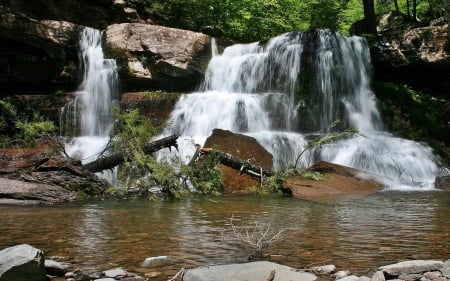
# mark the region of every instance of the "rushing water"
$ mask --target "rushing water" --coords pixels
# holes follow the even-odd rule
[[[56,256],[71,263],[77,268],[103,270],[121,266],[130,271],[144,273],[152,271],[163,272],[159,280],[168,280],[167,275],[173,275],[182,267],[240,262],[245,262],[252,251],[229,239],[222,239],[221,231],[230,229],[230,217],[234,217],[236,226],[243,222],[266,222],[276,227],[292,228],[265,252],[272,255],[275,262],[298,268],[305,268],[312,264],[336,264],[339,269],[348,269],[357,274],[365,274],[379,266],[410,258],[437,259],[445,260],[450,258],[450,193],[437,191],[415,192],[385,191],[362,198],[316,203],[289,198],[253,197],[229,197],[206,199],[194,199],[171,202],[152,202],[145,200],[135,200],[115,202],[109,201],[47,207],[0,207],[0,248],[23,243],[28,243],[45,251],[47,257]],[[163,268],[149,269],[140,268],[139,264],[148,256],[170,255],[178,260],[177,264]]]
[[[64,116],[66,125],[73,131],[79,131],[78,136],[70,140],[66,147],[66,151],[69,156],[81,160],[86,163],[96,160],[99,155],[105,148],[109,139],[110,132],[113,126],[112,109],[118,94],[118,78],[116,62],[112,59],[105,59],[102,47],[102,40],[103,32],[92,28],[86,27],[81,34],[79,43],[80,47],[79,55],[80,59],[80,66],[82,70],[82,81],[77,92],[77,96],[76,100],[62,111],[62,116]],[[102,176],[112,181],[114,177],[106,171]]]
[[[294,165],[296,157],[307,147],[308,134],[321,135],[350,127],[358,129],[359,135],[308,151],[300,160],[300,166],[308,166],[320,160],[324,160],[364,170],[381,176],[389,187],[403,187],[432,188],[438,168],[437,161],[428,147],[419,143],[398,138],[384,131],[375,96],[371,90],[371,63],[367,42],[362,37],[346,37],[328,30],[315,30],[311,31],[287,33],[274,38],[265,43],[237,44],[226,48],[222,54],[213,56],[208,66],[203,84],[198,92],[183,96],[177,103],[167,124],[171,124],[164,134],[179,134],[182,142],[180,156],[187,161],[194,152],[194,143],[202,145],[215,127],[253,136],[275,157],[275,170],[282,166]]]

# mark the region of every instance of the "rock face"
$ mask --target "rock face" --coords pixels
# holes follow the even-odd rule
[[[319,180],[304,178],[297,176],[287,179],[284,186],[287,189],[291,191],[293,196],[297,198],[315,201],[326,200],[350,196],[358,196],[365,195],[377,192],[381,190],[383,186],[375,177],[359,170],[322,161],[310,167],[308,171],[321,173],[323,175],[323,179]]]
[[[174,91],[179,90],[186,90],[193,89],[198,83],[203,74],[210,56],[210,37],[205,34],[161,26],[137,23],[122,23],[108,26],[106,30],[106,42],[107,48],[106,52],[113,54],[119,54],[119,63],[123,64],[124,68],[128,70],[128,73],[122,73],[123,77],[122,82],[128,90],[135,90],[140,87],[147,89],[151,89],[155,88]]]
[[[272,155],[253,138],[251,137],[239,134],[235,134],[229,131],[218,129],[214,129],[212,135],[208,137],[204,145],[205,148],[213,148],[229,154],[240,159],[244,160],[268,170],[272,170],[273,166],[273,160]],[[260,181],[246,174],[242,174],[238,171],[224,165],[220,165],[222,171],[225,193],[245,193],[249,187],[260,187]]]
[[[0,281],[43,281],[47,280],[44,264],[45,260],[44,255],[42,251],[26,244],[20,245],[4,249],[0,253]]]
[[[47,84],[63,82],[72,82],[75,78],[72,72],[73,66],[73,62],[76,58],[76,51],[80,27],[72,23],[64,21],[44,20],[35,20],[23,14],[6,13],[1,13],[0,20],[0,61],[0,85],[3,93],[10,89],[18,88],[20,90],[32,91],[36,86],[49,89]]]
[[[377,28],[379,33],[379,38],[373,46],[371,51],[372,59],[375,71],[375,79],[378,81],[383,81],[399,83],[404,83],[410,85],[415,89],[448,99],[449,97],[448,89],[450,85],[448,78],[450,74],[450,55],[448,47],[449,46],[448,25],[444,18],[434,21],[430,26],[421,26],[417,27],[417,23],[410,21],[405,15],[393,13],[389,13],[380,17]]]
[[[153,119],[158,123],[162,123],[167,120],[174,107],[180,96],[180,94],[173,93],[157,92],[134,92],[132,93],[124,93],[121,98],[120,104],[121,108],[129,110],[138,109],[141,114]]]

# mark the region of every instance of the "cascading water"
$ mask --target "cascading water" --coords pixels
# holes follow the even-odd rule
[[[193,142],[202,145],[215,127],[255,137],[274,157],[276,167],[293,165],[297,157],[307,146],[307,139],[314,135],[325,134],[351,127],[360,131],[355,136],[320,147],[304,153],[300,160],[300,165],[307,166],[322,160],[357,168],[377,175],[386,180],[386,185],[391,187],[410,186],[430,187],[438,170],[435,158],[429,148],[416,142],[397,138],[384,131],[374,95],[370,88],[370,56],[366,41],[359,37],[346,37],[328,30],[311,30],[311,31],[287,33],[263,43],[240,44],[226,48],[222,54],[213,56],[208,66],[203,84],[198,92],[182,96],[172,113],[165,134],[178,133],[181,137],[181,157],[186,160],[194,153]]]
[[[74,103],[63,110],[66,116],[66,123],[70,123],[70,127],[79,131],[79,136],[74,138],[66,146],[66,150],[69,156],[82,160],[84,162],[94,161],[103,150],[108,142],[110,132],[113,126],[112,110],[112,106],[117,96],[118,88],[118,79],[116,63],[114,59],[105,59],[101,43],[103,34],[101,31],[87,27],[83,31],[80,38],[80,56],[81,68],[83,71],[83,80],[77,92],[77,97]]]

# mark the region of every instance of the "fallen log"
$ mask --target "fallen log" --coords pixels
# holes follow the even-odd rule
[[[108,156],[102,157],[92,162],[83,165],[83,167],[94,173],[113,168],[121,163],[125,162],[125,158],[122,154],[118,153],[114,154]],[[179,135],[172,135],[167,137],[153,141],[144,146],[143,150],[145,154],[150,154],[164,148],[169,148],[174,147],[178,150],[178,146],[176,141]]]
[[[245,173],[258,178],[262,180],[263,177],[269,177],[275,174],[273,171],[265,169],[260,166],[255,165],[247,161],[235,157],[228,153],[223,152],[215,149],[209,148],[202,148],[201,151],[203,154],[214,153],[217,157],[221,164],[225,165],[241,172],[241,173]]]

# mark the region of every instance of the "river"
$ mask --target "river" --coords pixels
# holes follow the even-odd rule
[[[257,222],[269,223],[274,227],[289,228],[284,237],[266,250],[276,262],[298,268],[305,268],[313,265],[334,264],[341,269],[348,269],[358,274],[364,274],[379,266],[411,258],[446,260],[450,258],[450,193],[441,191],[385,191],[365,197],[323,202],[310,202],[287,197],[240,196],[188,199],[170,202],[159,202],[145,200],[99,201],[51,206],[17,207],[0,207],[0,249],[25,242],[45,251],[47,257],[59,257],[62,261],[69,262],[76,268],[98,271],[120,266],[131,272],[145,273],[158,272],[160,280],[165,280],[183,267],[240,262],[244,262],[253,252],[230,238],[230,218],[234,218],[234,225]],[[138,266],[146,257],[167,255],[176,259],[177,263],[166,268],[145,269]]]

